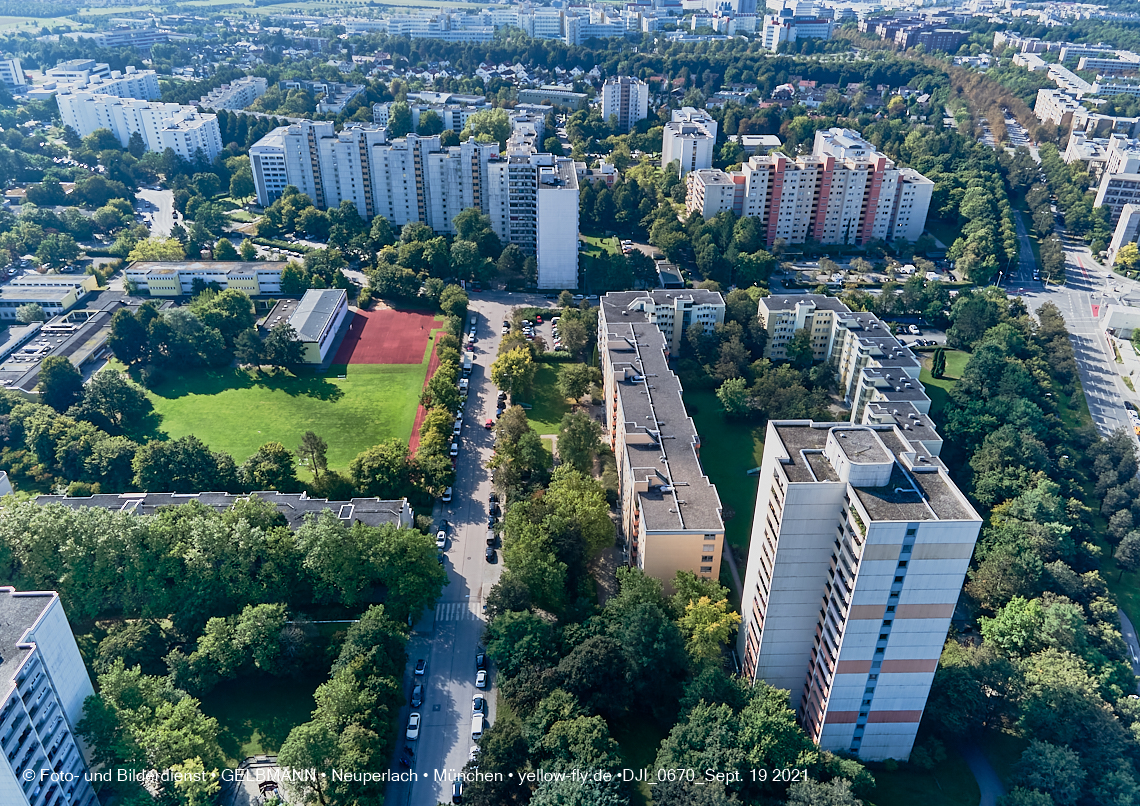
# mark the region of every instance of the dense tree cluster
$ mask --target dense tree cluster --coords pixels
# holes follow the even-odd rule
[[[1043,143],[1040,148],[1041,168],[1055,200],[1056,205],[1063,218],[1065,228],[1071,234],[1085,238],[1090,244],[1094,255],[1106,248],[1112,234],[1108,219],[1109,207],[1093,208],[1096,190],[1094,183],[1081,162],[1065,163],[1056,147],[1051,143]]]
[[[1137,463],[1133,436],[1120,432],[1108,440],[1099,440],[1091,429],[1071,429],[1060,416],[1061,397],[1080,396],[1072,348],[1060,312],[1048,302],[1031,318],[1020,299],[1009,300],[996,288],[959,297],[951,311],[951,336],[973,354],[952,392],[944,429],[944,457],[986,518],[965,589],[978,614],[981,642],[951,638],[946,645],[927,709],[928,723],[937,735],[955,741],[987,727],[1012,729],[1033,740],[1017,771],[1012,803],[1125,804],[1140,798],[1140,772],[1135,765],[1140,714],[1134,696],[1136,685],[1120,633],[1116,607],[1099,572],[1101,552],[1094,544],[1093,514],[1085,503],[1091,490],[1109,523],[1109,537],[1123,547],[1132,532],[1132,508]]]

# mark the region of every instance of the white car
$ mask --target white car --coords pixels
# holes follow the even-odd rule
[[[487,689],[487,674],[486,670],[480,670],[477,672],[475,684],[477,689]]]
[[[458,443],[453,442],[450,447],[449,455],[452,457],[457,457],[459,450]]]
[[[447,542],[446,532],[443,530],[439,530],[436,535],[436,544],[437,548],[442,549],[446,548],[446,540]]]
[[[409,716],[408,725],[406,731],[406,739],[415,741],[419,738],[420,731],[421,715],[417,712],[412,712]]]
[[[452,501],[453,491],[453,487],[447,487],[444,492],[442,498],[442,502],[448,503]]]

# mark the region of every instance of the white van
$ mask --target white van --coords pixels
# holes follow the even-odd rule
[[[477,740],[481,738],[485,727],[485,718],[483,714],[479,713],[480,714],[474,714],[472,722],[472,729],[471,734],[473,739]]]

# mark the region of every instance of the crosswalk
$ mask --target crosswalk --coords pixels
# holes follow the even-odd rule
[[[436,604],[436,621],[459,621],[478,620],[482,618],[482,603],[471,599],[471,601],[447,602],[441,602]]]

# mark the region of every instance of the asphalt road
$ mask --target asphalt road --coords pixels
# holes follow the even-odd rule
[[[401,734],[393,770],[399,770],[400,749],[407,743],[415,748],[411,770],[417,774],[417,782],[389,784],[384,802],[401,806],[435,806],[452,801],[448,775],[460,772],[468,760],[471,746],[472,698],[479,692],[487,697],[490,724],[496,716],[495,671],[490,669],[490,687],[482,693],[475,688],[475,656],[480,650],[485,625],[484,604],[491,587],[499,580],[502,568],[501,549],[496,549],[496,563],[490,564],[485,558],[489,495],[492,490],[491,476],[485,465],[492,455],[493,437],[482,425],[496,414],[497,390],[490,380],[490,366],[496,356],[503,321],[517,305],[553,306],[552,302],[540,297],[517,294],[473,294],[469,310],[477,314],[476,361],[470,377],[470,394],[465,408],[453,498],[449,504],[437,503],[434,514],[437,524],[445,518],[450,524],[445,563],[449,581],[435,607],[415,627],[408,645],[409,667],[405,676],[405,692],[410,696],[416,659],[427,659],[424,702],[419,709],[422,719],[419,741],[406,742]],[[406,725],[410,707],[404,707],[401,724]]]

